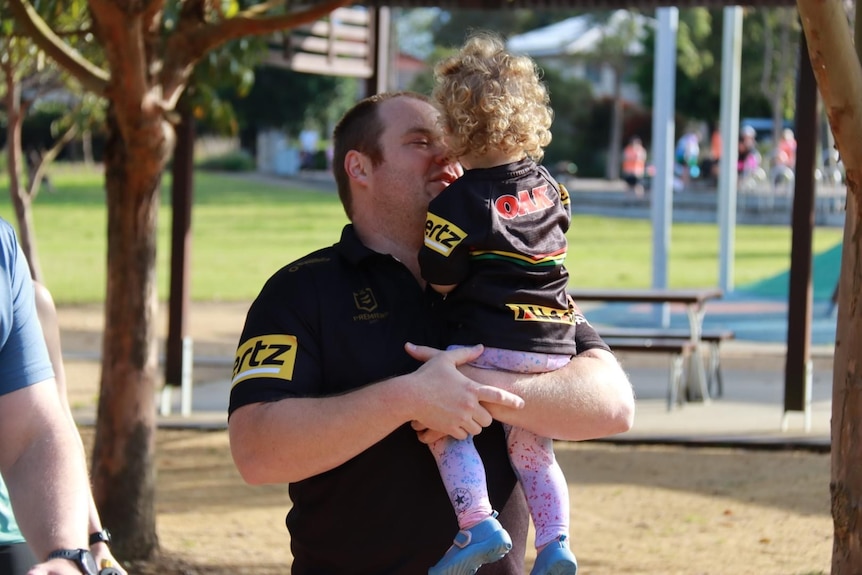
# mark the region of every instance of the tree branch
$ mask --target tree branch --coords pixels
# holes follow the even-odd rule
[[[94,65],[58,37],[44,20],[38,14],[28,0],[8,0],[9,6],[17,22],[24,30],[37,46],[41,49],[59,65],[77,79],[84,88],[102,96],[109,81],[108,73]]]
[[[326,0],[301,10],[282,15],[266,17],[259,17],[259,8],[254,7],[239,13],[234,17],[212,24],[173,34],[168,40],[165,52],[166,56],[161,78],[166,109],[173,109],[180,96],[195,63],[208,52],[232,40],[247,36],[259,36],[282,30],[295,28],[315,21],[329,14],[337,8],[352,4],[355,0]],[[274,6],[275,2],[268,2],[264,5],[268,7]]]
[[[829,120],[830,126],[841,154],[848,180],[856,184],[848,186],[848,193],[862,189],[862,141],[858,136],[862,131],[862,106],[859,101],[859,96],[862,92],[862,68],[853,43],[845,11],[840,0],[796,0],[808,44],[809,56]]]
[[[65,146],[74,139],[77,134],[77,126],[73,124],[55,141],[51,148],[41,155],[37,165],[33,169],[30,180],[28,193],[31,201],[35,200],[41,188],[41,184],[46,174],[47,168],[56,158]]]

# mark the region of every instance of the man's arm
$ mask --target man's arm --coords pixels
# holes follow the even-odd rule
[[[87,503],[89,490],[84,462],[61,406],[53,378],[0,396],[0,435],[3,439],[3,448],[0,452],[0,470],[7,484],[16,517],[26,540],[37,557],[44,558],[52,551],[59,548],[87,548]]]
[[[491,406],[505,407],[507,412],[516,412],[523,403],[520,398],[500,388],[481,385],[465,377],[456,368],[480,355],[482,346],[438,353],[413,373],[383,381],[341,395],[317,398],[291,398],[273,402],[247,405],[233,412],[228,425],[232,453],[236,466],[245,480],[251,484],[295,482],[332,469],[367,449],[407,422],[418,419],[461,440],[469,434],[477,434],[492,421]],[[408,344],[408,352],[416,347]]]
[[[61,337],[56,307],[49,290],[42,284],[34,281],[34,290],[35,302],[38,316],[55,376],[55,381],[60,402],[71,426],[73,435],[77,438],[78,451],[82,460],[86,462],[86,453],[68,401],[65,370],[62,355]],[[126,571],[113,556],[107,543],[99,542],[89,547],[99,565],[110,565],[125,575]],[[93,498],[91,489],[88,489],[87,497],[89,513],[88,533],[102,532],[103,528],[96,504]]]
[[[530,430],[542,436],[565,440],[585,440],[626,432],[632,427],[634,413],[634,395],[628,378],[613,354],[603,349],[591,349],[573,357],[567,366],[557,371],[539,374],[520,374],[462,366],[461,371],[475,381],[504,389],[524,399],[524,409],[512,410],[498,404],[486,406],[495,419]],[[414,426],[420,433],[420,438],[427,443],[440,437],[442,431],[424,420]],[[417,348],[414,357],[423,361],[432,358],[439,352],[430,347]]]

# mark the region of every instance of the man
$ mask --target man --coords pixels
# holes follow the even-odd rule
[[[60,333],[56,307],[49,290],[42,284],[34,282],[34,292],[36,309],[48,351],[60,400],[72,428],[72,433],[80,438],[67,398],[65,371],[62,356]],[[10,506],[6,487],[0,477],[0,572],[4,575],[24,575],[32,565],[38,562],[24,539]],[[118,562],[113,556],[109,547],[110,533],[103,529],[96,505],[88,491],[89,507],[89,538],[90,550],[98,565],[112,565],[119,575],[126,575],[126,571],[120,567]],[[80,455],[84,459],[85,453],[80,443]]]
[[[3,439],[0,451],[0,473],[6,483],[22,532],[36,556],[44,561],[30,570],[31,575],[94,574],[97,567],[88,548],[87,521],[89,484],[78,438],[73,434],[56,388],[51,365],[34,304],[33,285],[25,259],[17,243],[13,228],[6,222],[0,219],[0,435]]]
[[[417,259],[426,232],[440,235],[440,242],[457,230],[424,230],[428,202],[460,175],[460,168],[448,159],[432,104],[416,93],[374,95],[353,106],[335,129],[334,173],[341,199],[351,223],[343,231],[341,241],[283,268],[268,281],[249,311],[235,363],[228,422],[232,453],[242,477],[251,484],[289,483],[293,506],[287,517],[296,574],[329,573],[416,574],[426,572],[448,548],[458,527],[433,458],[425,445],[447,434],[460,439],[472,434],[486,468],[492,504],[513,540],[513,550],[501,561],[482,567],[482,574],[522,574],[528,521],[525,501],[508,461],[500,420],[557,439],[580,440],[623,432],[631,427],[634,405],[630,384],[620,366],[585,321],[579,325],[584,351],[561,370],[541,375],[507,374],[458,367],[479,356],[482,346],[439,352],[443,331],[435,310],[441,298],[422,283]]]

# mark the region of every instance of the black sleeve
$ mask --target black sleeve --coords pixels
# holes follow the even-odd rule
[[[575,338],[577,352],[580,353],[590,349],[603,349],[611,352],[610,347],[606,344],[575,303],[574,308],[574,320],[576,325]]]

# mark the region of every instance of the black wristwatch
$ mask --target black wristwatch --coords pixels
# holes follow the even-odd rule
[[[110,544],[111,540],[111,536],[110,532],[106,529],[102,529],[89,535],[89,545],[92,546],[98,543]]]
[[[98,575],[98,567],[92,554],[87,549],[58,549],[50,553],[47,558],[49,560],[57,558],[61,558],[66,559],[75,563],[80,571],[85,575]]]

